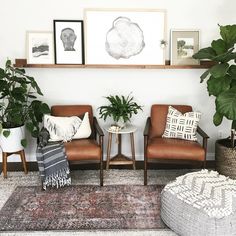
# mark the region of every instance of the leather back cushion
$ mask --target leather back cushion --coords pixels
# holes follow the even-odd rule
[[[151,125],[149,133],[150,133],[150,138],[159,137],[161,137],[164,132],[166,124],[166,119],[169,105],[170,105],[181,112],[182,113],[190,112],[192,111],[192,107],[187,105],[181,105],[163,104],[153,104],[151,108]]]
[[[92,106],[88,105],[55,105],[51,107],[51,114],[54,116],[79,116],[87,112],[89,113],[89,117],[91,126],[92,128],[93,120],[93,115]]]

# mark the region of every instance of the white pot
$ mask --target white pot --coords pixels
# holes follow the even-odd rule
[[[16,152],[24,149],[24,148],[21,144],[21,140],[24,139],[25,139],[25,127],[24,125],[16,128],[3,129],[1,134],[0,135],[0,145],[3,152],[7,152],[11,153],[12,152]],[[3,134],[4,130],[8,130],[10,131],[10,135],[6,138]]]

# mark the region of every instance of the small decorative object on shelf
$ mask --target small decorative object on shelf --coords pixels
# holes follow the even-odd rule
[[[164,49],[167,45],[168,44],[166,40],[162,39],[160,42],[160,47]]]
[[[115,123],[115,125],[121,128],[125,127],[126,122],[130,121],[130,119],[132,115],[137,114],[139,110],[142,110],[142,106],[138,105],[137,103],[133,101],[134,99],[130,94],[126,97],[122,95],[121,96],[117,95],[112,95],[105,97],[110,103],[107,105],[102,106],[98,107],[99,111],[100,118],[103,118],[105,122],[107,118],[107,117],[111,117]]]

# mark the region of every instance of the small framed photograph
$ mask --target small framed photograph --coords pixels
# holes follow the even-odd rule
[[[54,20],[54,35],[55,57],[55,64],[84,64],[84,46],[83,25],[83,21],[79,20]]]
[[[85,24],[86,64],[107,64],[130,65],[148,65],[165,65],[165,50],[160,43],[166,39],[166,11],[157,9],[85,9],[84,14]]]
[[[53,38],[53,34],[52,32],[42,31],[28,31],[27,34],[27,63],[30,64],[53,64],[54,62],[54,55]]]
[[[199,65],[200,61],[193,58],[191,57],[199,50],[200,46],[200,31],[198,30],[177,30],[173,29],[175,30],[171,30],[171,65]]]

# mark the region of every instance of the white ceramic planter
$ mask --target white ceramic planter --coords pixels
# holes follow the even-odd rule
[[[25,138],[25,126],[21,126],[21,127],[7,129],[3,129],[3,131],[6,130],[10,130],[10,134],[7,138],[2,134],[0,134],[0,145],[3,152],[16,152],[24,149],[24,148],[21,144],[21,140]]]

